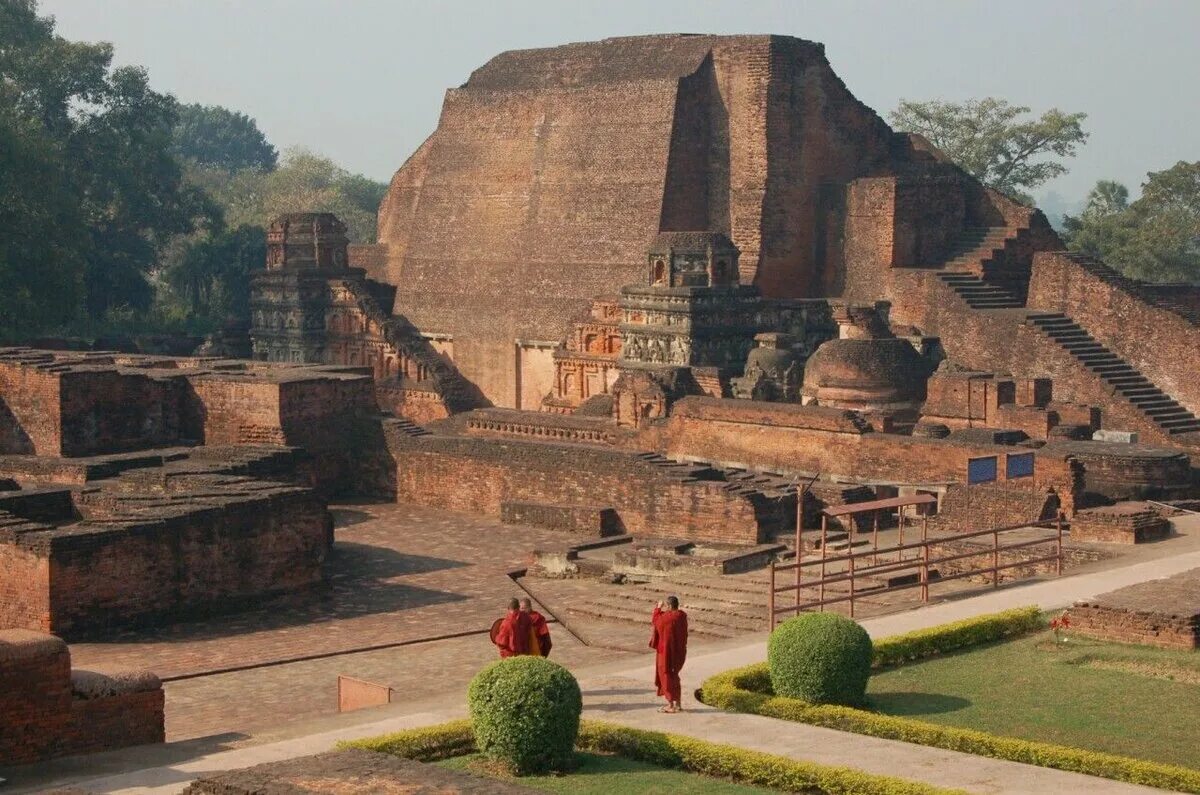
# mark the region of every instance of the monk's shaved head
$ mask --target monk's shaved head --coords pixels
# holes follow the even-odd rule
[[[673,610],[678,609],[679,605],[679,602],[677,597],[673,595],[667,597],[666,602],[669,608]]]
[[[520,599],[520,609],[523,610],[528,611],[532,609],[532,603],[530,598],[526,597]]]
[[[509,600],[508,609],[511,610],[518,610],[520,605],[517,598],[513,598]]]

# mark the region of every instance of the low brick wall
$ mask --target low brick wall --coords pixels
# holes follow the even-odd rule
[[[1134,611],[1085,602],[1078,602],[1069,611],[1070,631],[1089,637],[1115,642],[1148,645],[1171,649],[1194,650],[1200,647],[1200,623],[1197,616],[1170,615],[1161,613]]]
[[[0,733],[0,766],[30,763],[63,755],[92,752],[130,746],[164,741],[164,698],[160,680],[152,674],[141,672],[72,672],[68,647],[61,639],[48,634],[18,629],[0,630],[0,713],[3,717],[3,729]]]
[[[1071,630],[1085,636],[1117,642],[1142,644],[1168,648],[1192,650],[1200,647],[1200,569],[1193,569],[1168,577],[1135,584],[1090,599],[1077,602],[1070,610]]]
[[[1077,513],[1071,522],[1070,534],[1073,541],[1121,544],[1136,544],[1160,540],[1169,537],[1171,530],[1169,521],[1153,509],[1143,503],[1130,503],[1085,510]]]

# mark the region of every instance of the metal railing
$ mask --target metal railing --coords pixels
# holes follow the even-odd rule
[[[990,574],[993,588],[1000,586],[1000,571],[1053,561],[1056,575],[1062,574],[1064,521],[1061,514],[1054,520],[1033,522],[929,538],[924,524],[920,541],[904,543],[903,538],[891,546],[879,547],[877,537],[872,547],[855,553],[853,530],[849,534],[850,546],[845,554],[827,555],[828,532],[823,528],[820,557],[804,561],[803,545],[796,544],[797,562],[786,564],[771,563],[769,569],[768,618],[770,628],[774,628],[780,616],[792,615],[815,608],[822,610],[828,605],[848,602],[850,617],[855,616],[855,599],[862,599],[861,579],[905,572],[915,573],[915,580],[871,589],[871,596],[919,587],[921,602],[929,602],[930,570],[936,571],[938,565],[990,555],[990,564],[950,574],[938,574],[934,582],[939,583]],[[943,544],[989,537],[993,540],[989,548],[932,557],[931,549]],[[1054,544],[1054,554],[1002,563],[1000,553]],[[1036,539],[1001,543],[1001,536],[1028,529],[1051,529],[1053,533]],[[779,606],[776,595],[794,593],[794,605]],[[827,597],[826,586],[846,583],[849,589]],[[795,572],[794,584],[779,585],[779,574]],[[816,579],[805,580],[802,575],[805,569],[819,569]],[[804,589],[816,589],[817,599],[801,600]],[[844,564],[839,571],[830,574],[829,567]]]

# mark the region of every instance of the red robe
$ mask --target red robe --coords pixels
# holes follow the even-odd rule
[[[552,645],[549,628],[545,617],[537,611],[531,610],[527,615],[530,621],[529,640],[529,653],[537,656],[548,657]]]
[[[658,694],[671,702],[681,702],[681,684],[679,674],[684,664],[686,657],[688,629],[686,612],[679,610],[664,611],[656,606],[652,615],[652,634],[649,647],[656,649],[656,669],[655,682]]]
[[[529,637],[530,623],[528,615],[517,610],[510,610],[501,622],[494,641],[499,650],[501,658],[527,654]]]

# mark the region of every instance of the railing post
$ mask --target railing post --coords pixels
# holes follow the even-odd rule
[[[775,600],[776,578],[776,563],[772,559],[769,564],[769,587],[767,604],[768,618],[768,632],[773,631],[775,624]]]
[[[1056,522],[1057,528],[1056,559],[1056,576],[1061,576],[1063,568],[1063,511],[1058,511]]]
[[[879,510],[872,511],[873,517],[873,537],[872,541],[873,545],[873,551],[872,564],[877,565],[878,536],[879,530]]]
[[[993,587],[998,589],[999,579],[999,544],[998,537],[999,533],[998,529],[993,528],[993,546],[992,561]]]
[[[848,566],[849,576],[849,607],[850,617],[854,619],[855,613],[855,567],[854,563],[855,559],[855,554],[852,547],[849,552]]]
[[[822,548],[819,594],[819,598],[820,602],[819,607],[820,612],[824,612],[825,581],[827,574],[826,562],[827,552],[827,516],[822,513],[822,533],[821,550]]]
[[[929,546],[927,541],[923,541],[921,548],[921,554],[920,575],[922,602],[928,603],[928,552]]]

